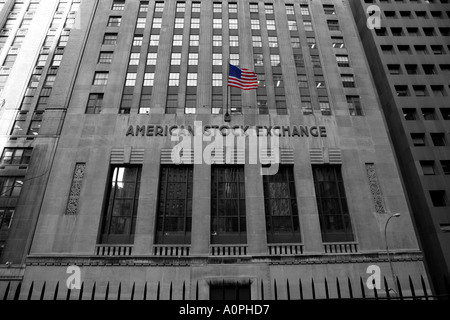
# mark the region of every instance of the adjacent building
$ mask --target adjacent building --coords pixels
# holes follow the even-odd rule
[[[15,211],[1,228],[8,233],[1,256],[0,293],[10,299],[107,299],[296,299],[353,298],[383,296],[432,294],[379,100],[348,1],[177,1],[85,0],[81,2],[46,0],[38,5],[43,14],[33,37],[25,38],[15,63],[20,69],[12,67],[0,97],[6,101],[1,111],[2,167],[0,171],[2,209]],[[259,89],[247,91],[227,87],[228,63],[256,72]],[[73,266],[80,267],[81,288],[69,290],[66,283]],[[376,293],[365,281],[379,266],[381,287]],[[238,140],[232,150],[220,144],[231,136]],[[174,147],[183,145],[180,164],[174,157]],[[264,163],[277,159],[278,169]],[[385,224],[394,213],[402,213],[398,217]],[[209,129],[216,129],[217,135],[211,136]],[[230,121],[223,117],[228,110]],[[389,257],[396,275],[391,272]]]
[[[353,12],[381,102],[393,145],[397,155],[415,224],[426,259],[427,265],[437,293],[448,294],[450,289],[450,215],[449,199],[450,191],[450,150],[449,146],[450,118],[449,94],[450,90],[450,5],[447,0],[372,0],[351,1]],[[381,27],[371,30],[366,25],[365,11],[371,5],[376,5],[380,10]]]

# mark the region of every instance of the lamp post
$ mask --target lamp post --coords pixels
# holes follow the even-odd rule
[[[396,213],[392,215],[391,215],[386,222],[384,231],[384,235],[386,248],[387,255],[391,271],[391,273],[395,288],[397,289],[396,294],[399,295],[399,292],[398,285],[396,281],[393,267],[392,262],[390,258],[389,249],[387,239],[387,227],[390,220],[395,217],[395,218],[400,217],[400,213]]]

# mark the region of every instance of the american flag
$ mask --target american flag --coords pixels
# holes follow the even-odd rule
[[[258,83],[256,74],[252,71],[244,68],[239,68],[231,64],[229,66],[229,71],[228,86],[234,87],[245,90],[250,90],[258,88]]]

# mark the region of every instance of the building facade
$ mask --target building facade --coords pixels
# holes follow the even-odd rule
[[[450,112],[448,97],[450,90],[450,40],[449,36],[450,6],[447,0],[437,1],[426,0],[408,1],[375,1],[366,0],[352,2],[352,8],[378,91],[392,140],[401,169],[416,227],[426,259],[428,268],[437,292],[441,294],[448,294],[450,289],[450,249],[448,245],[450,240],[449,208],[450,180],[450,150],[449,146]],[[359,19],[369,5],[377,5],[381,10],[381,28],[371,30],[367,28],[365,19]]]
[[[21,299],[105,299],[205,299],[228,298],[277,299],[353,298],[396,295],[400,287],[404,295],[431,293],[403,187],[376,92],[348,1],[151,1],[85,0],[81,1],[45,1],[47,29],[37,30],[28,54],[19,53],[16,62],[23,66],[18,71],[13,67],[1,95],[6,102],[1,111],[3,152],[1,174],[3,183],[2,198],[15,204],[2,254],[0,291],[9,299],[17,297]],[[259,89],[244,91],[227,87],[228,58],[231,64],[256,71]],[[66,282],[71,266],[80,267],[82,287],[70,291]],[[380,268],[382,289],[378,293],[365,284],[373,267]],[[69,25],[59,24],[51,46],[45,44],[55,16],[64,16]],[[17,153],[30,158],[25,166],[12,161]],[[181,165],[173,155],[178,146],[182,146]],[[226,140],[239,140],[231,150],[222,144]],[[391,220],[385,237],[386,224],[393,213],[401,213],[401,217]],[[63,34],[68,37],[67,46],[59,45]],[[266,165],[267,159],[280,165]],[[230,122],[223,116],[229,110]],[[390,272],[390,259],[396,274]],[[52,94],[42,95],[48,87]]]

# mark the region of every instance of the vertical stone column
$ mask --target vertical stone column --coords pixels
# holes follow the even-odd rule
[[[192,218],[191,245],[191,255],[209,255],[210,233],[210,207],[211,195],[210,197],[211,189],[211,166],[206,164],[194,164],[193,191]]]
[[[247,226],[247,234],[248,254],[267,254],[267,244],[264,201],[263,178],[260,172],[261,165],[251,164],[245,166],[245,186],[246,204]]]

